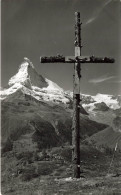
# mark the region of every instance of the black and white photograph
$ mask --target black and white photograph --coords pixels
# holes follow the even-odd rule
[[[0,195],[121,195],[121,0],[0,0],[1,9],[1,79],[0,83],[1,121],[1,168]]]

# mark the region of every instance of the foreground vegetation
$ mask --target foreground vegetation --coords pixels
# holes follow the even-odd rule
[[[112,156],[114,151],[108,150],[102,152],[92,147],[81,145],[81,179],[73,179],[73,169],[71,159],[71,146],[57,147],[51,149],[34,152],[28,152],[16,153],[11,151],[7,152],[2,155],[2,173],[1,175],[2,195],[6,194],[15,195],[60,195],[64,194],[65,195],[92,194],[121,194],[121,153],[117,151],[115,153],[113,161],[111,165]]]

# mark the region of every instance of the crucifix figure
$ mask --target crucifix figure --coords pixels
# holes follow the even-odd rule
[[[80,23],[80,14],[79,12],[75,12],[75,56],[65,56],[65,57],[60,55],[47,57],[40,57],[40,62],[43,63],[74,63],[74,68],[73,95],[73,112],[72,131],[72,146],[73,150],[72,157],[74,173],[74,177],[76,178],[80,178],[80,87],[81,69],[81,63],[114,63],[114,59],[105,57],[102,58],[93,56],[81,56],[81,46],[82,48],[81,41],[81,37],[80,33],[81,29],[80,27],[82,23]]]

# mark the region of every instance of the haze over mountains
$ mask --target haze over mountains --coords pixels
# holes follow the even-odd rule
[[[65,91],[55,83],[40,75],[36,71],[33,64],[28,58],[24,58],[24,60],[20,66],[19,65],[18,73],[11,78],[8,83],[8,88],[4,89],[1,91],[2,125],[2,143],[3,151],[5,152],[9,150],[19,151],[23,151],[27,150],[32,151],[40,150],[44,148],[50,148],[56,146],[61,146],[65,144],[71,144],[72,125],[73,107],[73,94],[69,91]],[[121,122],[121,96],[115,96],[99,94],[93,96],[81,94],[82,104],[80,107],[80,128],[81,140],[84,141],[85,139],[89,142],[93,141],[97,146],[101,145],[109,147],[114,147],[118,139],[119,147],[121,147],[121,130],[120,126]],[[115,118],[115,126],[113,121]],[[102,136],[102,140],[98,139]]]

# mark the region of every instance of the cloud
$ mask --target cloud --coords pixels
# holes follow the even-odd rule
[[[103,8],[111,2],[113,0],[108,0],[108,1],[104,3]]]
[[[86,23],[86,25],[94,21],[96,17],[97,16],[90,18]]]
[[[105,75],[103,76],[98,78],[92,79],[89,80],[89,83],[97,84],[100,83],[107,81],[111,79],[113,79],[117,77],[115,76],[109,76]]]
[[[105,2],[102,6],[102,7],[96,10],[95,11],[92,17],[88,19],[86,23],[84,24],[86,25],[92,23],[99,15],[105,7],[106,6],[113,0],[109,0]]]

